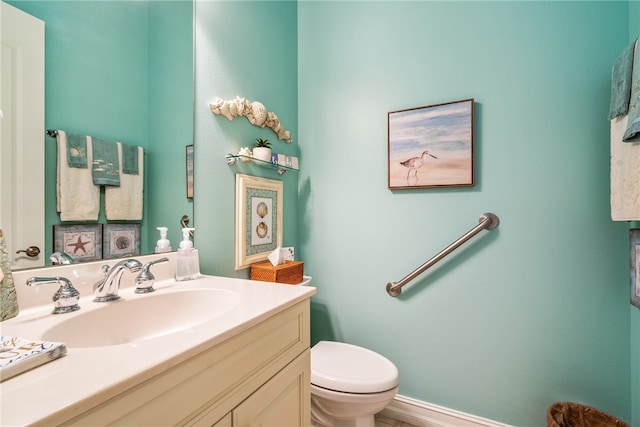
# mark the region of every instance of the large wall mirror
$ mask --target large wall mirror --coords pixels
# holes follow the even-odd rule
[[[157,226],[169,227],[169,237],[175,249],[181,237],[179,220],[184,216],[193,217],[193,200],[187,198],[186,179],[186,146],[193,144],[193,5],[191,0],[159,1],[56,1],[9,0],[5,2],[43,21],[45,26],[45,61],[44,128],[66,130],[142,146],[145,151],[144,213],[141,223],[140,246],[142,254],[152,252],[158,237]],[[42,264],[50,265],[49,256],[53,251],[53,227],[62,223],[56,209],[56,160],[57,152],[55,140],[43,133],[40,138],[44,149],[44,246],[41,251]],[[102,209],[98,223],[107,223]]]

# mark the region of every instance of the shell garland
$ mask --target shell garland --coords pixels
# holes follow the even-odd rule
[[[227,101],[217,97],[215,98],[213,103],[209,104],[211,111],[217,115],[222,115],[230,120],[237,116],[243,116],[247,118],[251,124],[262,128],[266,126],[273,130],[279,139],[283,140],[287,143],[292,143],[292,138],[291,133],[284,129],[276,114],[272,112],[268,112],[265,106],[261,103],[257,101],[250,102],[248,99],[236,96],[235,99]]]

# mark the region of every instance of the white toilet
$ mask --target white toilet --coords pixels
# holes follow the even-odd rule
[[[311,348],[311,393],[312,425],[324,427],[375,427],[374,415],[382,410],[390,403],[397,393],[399,381],[397,368],[391,361],[379,354],[361,347],[344,343],[329,341],[321,341]]]

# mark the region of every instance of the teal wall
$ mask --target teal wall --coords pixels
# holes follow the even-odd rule
[[[274,152],[297,155],[298,151],[297,106],[297,2],[246,1],[196,1],[196,53],[195,134],[195,197],[197,201],[194,208],[195,246],[199,248],[201,269],[204,273],[235,277],[248,277],[249,269],[234,271],[235,174],[242,173],[283,181],[284,193],[283,233],[284,245],[297,247],[297,221],[298,175],[293,171],[279,177],[273,170],[245,164],[228,167],[225,162],[226,153],[237,153],[241,147],[252,146],[257,137],[270,140]],[[237,96],[263,103],[269,111],[275,112],[284,127],[292,132],[293,142],[289,144],[279,140],[270,129],[253,126],[243,117],[237,117],[232,121],[211,112],[209,105],[217,97],[228,100]]]
[[[14,0],[9,3],[45,21],[45,125],[47,129],[62,129],[114,139],[144,147],[146,167],[143,231],[149,228],[152,232],[150,239],[142,232],[142,251],[152,250],[157,238],[156,225],[170,226],[171,237],[177,243],[180,215],[191,214],[192,208],[185,195],[184,146],[192,142],[193,98],[192,3],[188,1],[149,2],[143,1],[34,1]],[[46,253],[52,253],[52,226],[61,222],[56,211],[55,188],[56,148],[54,139],[43,136],[46,152],[45,176],[46,238]],[[99,222],[106,222],[102,212]]]
[[[196,204],[195,209],[196,241],[204,273],[247,277],[248,271],[233,271],[235,174],[239,172],[285,180],[285,245],[294,245],[319,291],[312,301],[312,339],[336,339],[364,345],[390,357],[401,370],[401,394],[520,426],[543,425],[547,405],[563,399],[589,403],[629,421],[632,416],[630,393],[637,400],[638,367],[631,368],[631,357],[637,356],[638,328],[629,328],[627,226],[609,220],[609,147],[607,113],[610,69],[619,51],[628,43],[634,5],[624,2],[338,2],[201,2],[196,2]],[[392,110],[468,98],[476,98],[476,187],[469,189],[394,191],[386,190],[386,113]],[[237,95],[266,103],[294,133],[294,145],[275,144],[274,150],[301,155],[301,174],[276,177],[272,172],[249,166],[224,167],[224,155],[263,137],[274,139],[270,131],[250,126],[243,117],[230,121],[209,111],[208,104],[217,96],[227,100]],[[494,211],[501,217],[501,227],[476,239],[392,300],[383,289],[387,281],[401,278],[473,225],[484,211]]]
[[[631,336],[631,375],[632,387],[631,391],[632,425],[635,426],[640,425],[640,309],[633,307],[630,308]],[[629,43],[640,36],[640,1],[630,1],[629,4]]]
[[[191,0],[178,1],[149,1],[149,66],[148,70],[149,98],[149,148],[147,154],[147,192],[148,208],[145,212],[148,240],[147,252],[153,252],[159,236],[157,226],[165,226],[169,228],[168,237],[175,251],[182,237],[180,219],[184,215],[193,216],[193,201],[186,198],[186,167],[185,160],[186,146],[193,144],[194,96],[193,4]]]
[[[635,339],[630,340],[627,225],[609,220],[609,124],[607,120],[611,68],[618,54],[629,43],[630,2],[303,2],[298,3],[299,115],[300,141],[299,252],[319,291],[312,301],[312,339],[338,339],[370,348],[391,358],[400,369],[400,394],[519,426],[544,426],[546,409],[554,401],[570,400],[593,405],[631,422],[631,356],[634,364],[634,407],[638,407],[638,313],[633,309]],[[387,186],[387,115],[389,111],[469,98],[475,98],[476,186],[471,188],[388,191]],[[400,279],[473,226],[484,211],[494,211],[502,220],[498,229],[483,234],[411,284],[398,299],[386,295],[386,282]]]
[[[631,374],[632,388],[631,392],[632,412],[632,426],[640,425],[640,363],[637,361],[640,361],[640,309],[633,307],[631,309]]]

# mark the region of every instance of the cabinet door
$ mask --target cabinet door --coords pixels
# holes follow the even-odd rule
[[[212,427],[232,427],[232,417],[231,413],[229,413],[222,419],[215,423]]]
[[[233,427],[259,426],[268,427],[291,427],[310,426],[310,350],[308,349],[299,356],[249,397],[233,411]]]

